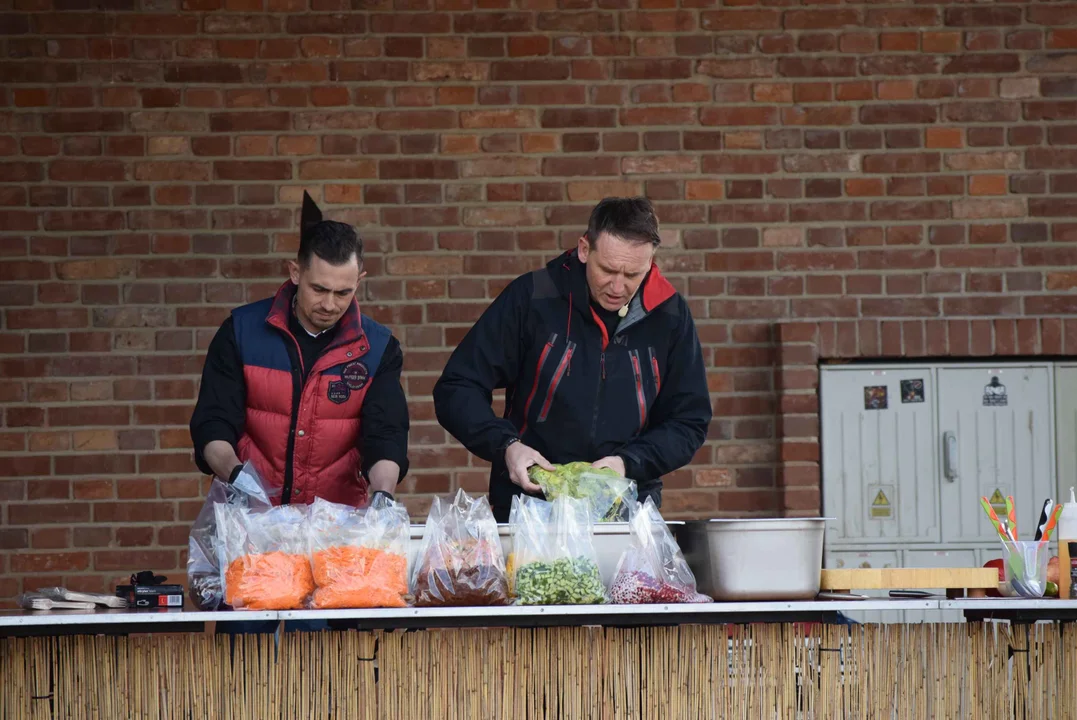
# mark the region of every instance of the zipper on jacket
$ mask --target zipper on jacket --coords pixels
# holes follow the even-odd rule
[[[633,350],[629,353],[634,375],[636,395],[639,413],[640,425],[641,431],[644,425],[646,417],[646,401],[643,386],[641,364],[638,351]]]
[[[600,355],[600,382],[593,411],[591,430],[591,443],[593,448],[596,440],[597,430],[597,424],[604,391],[606,375],[605,370],[605,351],[603,350]]]
[[[289,333],[285,333],[294,346],[295,356],[292,365],[292,407],[287,441],[283,483],[281,499],[281,505],[289,504],[294,480],[294,462],[295,442],[299,408],[301,403],[305,372],[302,359],[302,354],[297,341]]]
[[[537,391],[542,370],[547,359],[556,341],[557,337],[556,332],[551,334],[540,355],[536,368],[533,384],[525,402],[522,427],[519,432],[521,438],[527,429],[530,408]]]
[[[559,362],[549,385],[546,396],[540,411],[537,422],[544,422],[547,417],[555,394],[560,382],[570,363],[575,347],[575,343],[571,341],[567,343],[566,348]]]
[[[656,399],[660,390],[661,384],[659,366],[653,346],[648,346],[648,352],[654,380]]]

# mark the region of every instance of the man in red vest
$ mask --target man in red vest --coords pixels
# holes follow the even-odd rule
[[[325,220],[310,197],[304,194],[298,257],[288,263],[290,276],[273,297],[235,309],[222,325],[208,348],[198,401],[190,423],[196,461],[202,472],[232,481],[246,461],[251,461],[269,488],[279,492],[279,503],[310,503],[317,497],[358,507],[380,492],[390,496],[407,471],[408,408],[401,384],[402,354],[400,345],[388,329],[361,314],[354,295],[363,275],[362,243],[353,226]]]

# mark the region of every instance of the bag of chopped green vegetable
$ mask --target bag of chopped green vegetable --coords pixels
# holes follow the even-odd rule
[[[486,496],[472,498],[460,489],[451,505],[435,497],[425,525],[422,541],[413,569],[411,584],[416,606],[479,606],[504,605],[508,603],[508,585],[506,568],[495,519]]]
[[[630,523],[631,545],[621,556],[610,587],[611,602],[621,604],[646,603],[701,603],[712,602],[711,598],[697,592],[694,575],[685,560],[680,548],[651,498],[647,498],[644,504],[638,507]]]
[[[561,495],[551,503],[527,496],[515,496],[513,500],[510,521],[513,536],[514,574],[514,589],[517,603],[523,605],[590,604],[604,603],[608,600],[598,568],[597,558],[592,542],[592,524],[588,502]]]
[[[547,500],[553,501],[562,496],[587,500],[591,507],[591,515],[594,522],[626,521],[629,517],[630,508],[636,504],[638,497],[636,483],[607,468],[596,468],[585,462],[575,462],[554,466],[554,472],[548,471],[534,464],[528,471],[530,479],[541,487]]]

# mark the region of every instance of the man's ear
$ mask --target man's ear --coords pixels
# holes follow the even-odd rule
[[[590,249],[590,244],[585,234],[578,239],[577,254],[580,262],[586,264]]]
[[[289,276],[293,284],[298,285],[299,283],[300,268],[298,262],[295,260],[289,260],[288,263]]]

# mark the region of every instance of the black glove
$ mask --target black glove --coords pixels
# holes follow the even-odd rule
[[[244,466],[240,464],[234,467],[229,476],[227,481],[229,484],[233,484],[239,476],[242,471]]]
[[[167,577],[154,574],[152,571],[144,570],[130,576],[131,585],[155,586],[162,585]]]
[[[371,495],[369,504],[372,508],[380,496],[385,499],[380,503],[384,505],[386,501],[390,502],[394,502],[395,500],[394,496],[389,492],[381,490],[377,490]]]

